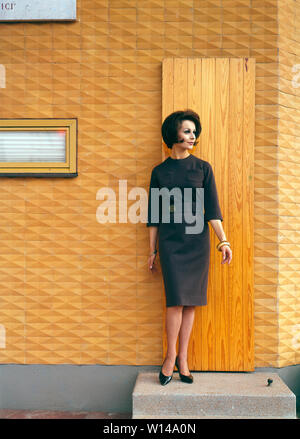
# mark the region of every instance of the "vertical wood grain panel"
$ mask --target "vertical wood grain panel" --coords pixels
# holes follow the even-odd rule
[[[214,168],[215,129],[215,58],[202,59],[201,93],[202,94],[201,109],[201,117],[203,129],[205,133],[202,140],[202,146],[201,157],[210,162]],[[203,337],[201,338],[202,346],[202,370],[215,370],[215,356],[216,352],[215,345],[215,333],[214,329],[215,325],[215,316],[213,311],[214,307],[214,292],[215,286],[214,263],[211,263],[208,281],[208,292],[207,296],[208,306],[201,308],[202,322],[202,331]],[[213,246],[212,232],[210,227],[211,247]],[[211,254],[210,252],[210,260],[212,261]]]
[[[180,110],[187,107],[188,90],[187,71],[187,58],[174,58],[174,89],[173,96],[174,102],[174,111]]]
[[[228,216],[228,238],[231,243],[234,254],[235,262],[229,272],[229,311],[230,333],[229,337],[230,349],[230,366],[231,370],[243,370],[243,336],[242,307],[243,267],[242,262],[243,252],[241,236],[242,228],[243,224],[242,220],[243,216],[243,192],[242,188],[243,180],[243,112],[244,108],[243,101],[244,97],[243,92],[243,60],[230,58],[230,100],[229,107],[230,111],[229,124],[229,170],[230,180],[229,184],[230,202]]]
[[[245,58],[244,65],[244,114],[243,123],[244,127],[243,150],[243,242],[243,284],[242,288],[243,296],[243,334],[244,338],[243,343],[244,349],[244,353],[243,357],[245,370],[254,370],[254,287],[254,221],[254,151],[255,113],[255,60],[251,59]]]
[[[227,238],[229,240],[228,231],[228,195],[228,189],[227,191],[229,177],[228,172],[228,164],[229,160],[228,153],[228,144],[229,128],[228,124],[229,116],[229,58],[219,58],[216,61],[216,129],[215,155],[215,176],[218,189],[218,195],[221,206],[223,206],[222,211],[224,220],[222,224]],[[216,370],[220,371],[225,370],[229,363],[229,341],[228,337],[229,333],[227,322],[224,316],[228,316],[228,298],[227,294],[228,288],[228,269],[224,269],[220,258],[216,261],[215,268],[216,276],[214,292],[216,299],[215,307],[216,319]],[[215,245],[218,240],[215,239]]]
[[[177,58],[163,60],[163,100],[163,119],[173,111],[190,108],[199,113],[202,126],[198,149],[193,150],[193,154],[211,163],[214,171],[222,213],[224,218],[222,225],[233,250],[233,260],[230,266],[221,264],[222,258],[216,247],[218,239],[210,225],[211,250],[208,289],[208,306],[196,307],[195,320],[188,349],[189,365],[191,370],[217,370],[234,371],[253,370],[254,361],[253,288],[253,177],[254,157],[254,125],[255,59],[247,59],[247,72],[245,68],[245,58]],[[166,332],[164,332],[163,342],[164,356],[167,348]]]
[[[173,112],[174,104],[174,58],[166,58],[163,63],[162,80],[162,123],[166,116]],[[162,162],[168,157],[167,153],[166,148],[162,147]]]
[[[202,67],[202,60],[199,58],[188,58],[188,108],[194,109],[200,116],[201,112],[202,99],[201,90],[201,80],[200,82]],[[197,369],[199,366],[199,362],[203,358],[202,349],[201,336],[198,335],[202,333],[202,314],[201,307],[196,307],[195,314],[194,323],[191,334],[188,350],[188,356],[191,360],[190,365],[190,369]],[[200,134],[199,142],[192,152],[195,156],[200,157],[201,144],[202,138]]]

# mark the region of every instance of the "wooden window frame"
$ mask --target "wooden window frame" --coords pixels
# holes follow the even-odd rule
[[[0,162],[0,177],[75,177],[78,175],[77,168],[77,141],[78,137],[77,122],[77,118],[49,118],[45,119],[41,118],[36,118],[8,119],[0,118],[0,131],[10,131],[25,130],[40,131],[44,129],[45,131],[62,129],[66,131],[66,162]]]

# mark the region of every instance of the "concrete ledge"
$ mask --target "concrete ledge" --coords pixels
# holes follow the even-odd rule
[[[194,380],[193,384],[182,383],[178,375],[175,371],[171,382],[165,386],[160,385],[157,373],[147,373],[139,373],[134,388],[132,396],[133,406],[132,419],[144,418],[148,419],[155,418],[198,418],[202,419],[207,418],[214,419],[237,418],[235,419],[262,418],[272,419],[285,418],[296,419],[296,396],[276,373],[251,372],[247,373],[209,373],[193,372]],[[274,380],[271,385],[267,386],[267,378]]]
[[[150,372],[157,376],[158,384],[158,375],[161,365],[136,366],[130,365],[107,365],[97,364],[93,365],[49,364],[0,364],[0,409],[23,410],[51,410],[75,411],[132,413],[132,394],[138,374]],[[265,372],[269,377],[271,373],[276,373],[298,398],[298,415],[300,419],[300,365],[293,365],[280,368],[267,367],[261,368],[256,368],[254,372]],[[199,373],[208,374],[212,372],[226,374],[226,371],[202,371],[196,372],[192,371],[193,375]],[[168,386],[173,384],[179,375],[175,373],[172,381]],[[232,372],[237,375],[241,372]]]

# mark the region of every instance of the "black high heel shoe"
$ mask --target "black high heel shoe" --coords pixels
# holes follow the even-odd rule
[[[176,359],[175,364],[178,370],[181,381],[185,382],[186,383],[193,383],[193,377],[190,373],[190,375],[185,375],[180,373],[178,362],[178,358],[176,355]]]
[[[171,380],[173,376],[173,372],[171,376],[167,376],[162,373],[162,369],[163,365],[162,364],[161,369],[159,374],[159,378],[161,385],[165,385],[168,384]],[[164,362],[163,363],[164,365]]]

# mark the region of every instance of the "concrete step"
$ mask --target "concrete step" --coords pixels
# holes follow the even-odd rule
[[[296,419],[296,396],[276,373],[254,372],[192,372],[195,381],[191,384],[185,383],[180,380],[178,372],[174,372],[172,380],[165,386],[161,385],[158,377],[159,373],[147,372],[142,372],[138,374],[132,394],[133,408],[132,419],[142,418],[147,419],[191,419],[195,418],[220,419],[245,419],[256,418],[276,419],[283,418]],[[271,385],[267,386],[268,377],[273,380]]]

